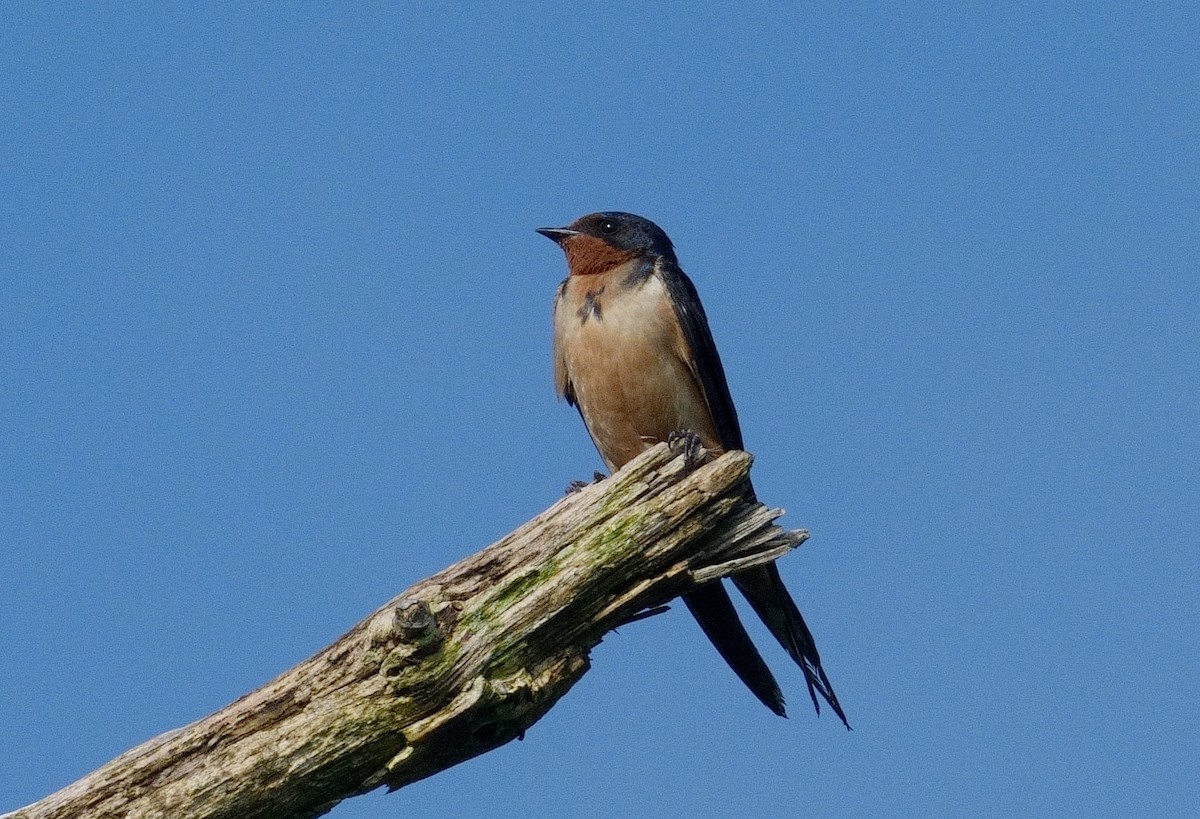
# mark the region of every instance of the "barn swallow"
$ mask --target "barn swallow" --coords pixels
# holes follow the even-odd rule
[[[610,470],[617,470],[636,455],[684,430],[694,431],[705,448],[716,455],[743,447],[742,433],[721,362],[697,290],[679,265],[672,243],[664,231],[648,219],[624,212],[602,212],[583,216],[566,227],[537,229],[563,249],[570,273],[557,290],[553,313],[555,382],[558,395],[577,408],[598,451]],[[773,563],[733,574],[732,581],[783,647],[802,669],[815,709],[820,712],[818,693],[849,728],[847,720],[823,668],[814,639]],[[723,658],[756,697],[775,713],[785,717],[785,702],[776,680],[743,627],[723,582],[716,580],[684,595],[684,602]]]

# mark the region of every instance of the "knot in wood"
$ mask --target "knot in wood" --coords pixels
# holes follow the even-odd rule
[[[368,639],[372,645],[394,644],[398,642],[416,644],[422,646],[439,643],[445,639],[445,628],[428,604],[424,600],[406,599],[377,613],[370,622],[367,628]]]

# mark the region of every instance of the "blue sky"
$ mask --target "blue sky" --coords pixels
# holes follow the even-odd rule
[[[481,11],[422,3],[255,7],[8,4],[0,28],[0,448],[0,811],[56,790],[144,739],[203,716],[314,653],[395,593],[510,531],[601,465],[576,414],[553,398],[549,359],[551,294],[565,271],[560,252],[532,229],[608,208],[652,217],[669,233],[704,299],[742,420],[759,494],[814,538],[780,565],[813,629],[854,732],[808,710],[800,672],[756,629],[793,707],[780,721],[745,693],[680,609],[606,638],[587,677],[524,739],[393,795],[372,794],[337,807],[331,816],[842,816],[1183,815],[1200,807],[1196,778],[1200,388],[1200,102],[1196,4],[708,4],[669,12],[645,3],[550,4],[515,2]]]

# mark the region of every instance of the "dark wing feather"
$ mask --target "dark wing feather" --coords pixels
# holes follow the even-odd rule
[[[751,640],[739,618],[727,591],[719,580],[700,587],[684,595],[683,600],[719,654],[756,697],[774,713],[786,717],[784,698],[774,677]]]
[[[692,360],[690,364],[700,384],[722,444],[727,449],[744,449],[740,426],[722,365],[700,300],[694,285],[679,266],[664,258],[659,261],[657,271],[669,293],[676,316],[687,342]],[[813,703],[819,713],[818,693],[826,700],[846,726],[850,727],[821,663],[815,642],[797,607],[783,583],[776,566],[770,564],[745,571],[731,578],[767,627],[803,671]],[[728,651],[717,640],[713,639],[721,653],[760,698],[770,706],[771,702],[765,681],[753,682],[755,672],[739,670],[739,664],[748,669],[756,669],[755,660],[761,661],[751,643],[748,650],[742,643],[740,652]],[[730,605],[725,616],[736,619],[736,614]],[[746,634],[738,622],[734,633]],[[697,613],[697,617],[708,632],[704,619]],[[697,607],[688,602],[695,614]],[[749,497],[754,498],[751,487]]]
[[[675,313],[688,345],[692,358],[690,364],[700,384],[722,444],[727,450],[743,450],[743,440],[737,415],[720,358],[713,340],[705,312],[694,285],[680,267],[664,258],[659,260],[657,271],[667,290]]]
[[[560,397],[565,399],[570,406],[578,407],[574,388],[568,373],[564,356],[564,352],[560,346],[560,341],[556,332],[554,336],[553,347],[554,374],[556,391]],[[552,310],[552,324],[556,324],[559,305],[563,299],[569,278],[560,283],[557,289]],[[582,418],[582,408],[580,414]]]

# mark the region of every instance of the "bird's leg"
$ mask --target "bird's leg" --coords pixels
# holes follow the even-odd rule
[[[672,451],[681,451],[688,469],[695,469],[699,462],[700,453],[702,448],[700,437],[695,431],[687,429],[670,432],[667,442]]]

